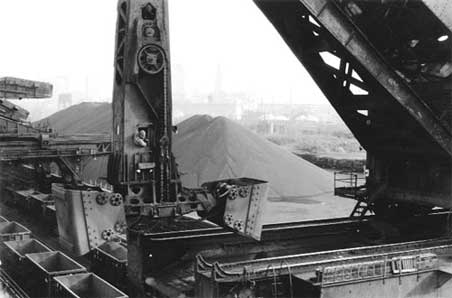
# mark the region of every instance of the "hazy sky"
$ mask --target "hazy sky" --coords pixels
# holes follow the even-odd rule
[[[189,93],[199,92],[204,93],[210,92],[214,89],[215,75],[219,65],[223,75],[223,90],[233,92],[245,92],[266,102],[321,103],[327,102],[310,77],[282,40],[273,27],[251,0],[169,0],[170,16],[171,53],[173,67],[180,65],[185,70],[184,89]],[[2,40],[0,50],[0,76],[13,76],[48,81],[54,83],[56,93],[66,91],[77,91],[83,94],[87,93],[92,100],[106,100],[111,98],[112,88],[114,44],[116,17],[116,0],[0,0],[0,35]]]

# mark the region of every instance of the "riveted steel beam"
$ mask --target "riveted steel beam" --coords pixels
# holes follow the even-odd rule
[[[299,0],[333,37],[351,54],[363,65],[366,69],[408,112],[414,119],[420,123],[440,146],[450,155],[452,155],[452,134],[441,123],[433,113],[415,93],[411,89],[406,83],[385,61],[379,54],[377,50],[369,43],[365,36],[341,10],[336,6],[334,1],[322,0]]]
[[[361,128],[353,129],[354,124],[343,108],[347,103],[344,97],[347,92],[336,86],[337,82],[324,70],[329,67],[324,63],[319,63],[317,54],[306,51],[312,39],[303,23],[306,19],[306,14],[312,15],[321,26],[320,35],[328,35],[329,43],[336,46],[338,54],[346,55],[353,58],[357,68],[365,71],[365,83],[370,84],[371,92],[381,89],[388,93],[407,113],[412,118],[414,123],[427,132],[438,146],[440,150],[451,156],[452,152],[452,133],[440,120],[429,107],[391,66],[371,43],[360,29],[340,8],[335,1],[327,0],[296,0],[276,2],[265,0],[255,0],[257,5],[269,19],[298,58],[303,64],[355,135],[366,148],[366,132]],[[305,28],[296,28],[297,25]]]

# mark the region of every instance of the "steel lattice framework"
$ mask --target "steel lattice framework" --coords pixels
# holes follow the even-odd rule
[[[296,0],[278,1],[254,0],[321,89],[336,110],[368,153],[367,167],[371,170],[366,183],[370,194],[378,192],[378,199],[405,201],[423,205],[451,207],[452,107],[451,92],[452,88],[451,39],[450,15],[451,11],[449,1],[370,1]]]

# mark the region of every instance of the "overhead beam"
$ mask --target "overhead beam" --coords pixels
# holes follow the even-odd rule
[[[321,32],[319,36],[315,36],[312,31],[308,17],[309,13],[297,0],[287,1],[283,1],[255,0],[256,4],[271,22],[297,58],[303,65],[328,99],[341,118],[347,123],[351,131],[366,150],[369,149],[368,142],[369,137],[368,128],[360,115],[351,111],[345,105],[347,93],[351,93],[343,87],[341,81],[333,76],[327,65],[320,56],[319,51],[313,50],[313,42],[323,37],[324,32]]]
[[[449,130],[443,126],[441,122],[424,102],[417,96],[400,76],[395,73],[379,54],[377,50],[373,47],[363,34],[339,8],[334,1],[324,0],[299,0],[328,32],[351,54],[362,64],[365,68],[406,110],[433,138],[451,157],[452,155],[452,135]]]
[[[325,68],[318,63],[315,56],[304,52],[304,44],[310,44],[310,39],[302,29],[293,27],[299,25],[302,21],[302,11],[309,11],[317,20],[334,40],[341,46],[340,50],[345,52],[356,60],[378,85],[382,86],[405,110],[431,137],[447,155],[452,156],[452,132],[443,124],[426,103],[424,103],[399,75],[386,63],[384,59],[352,21],[349,17],[344,14],[334,1],[326,0],[291,0],[278,2],[265,0],[254,0],[259,7],[274,25],[286,42],[314,79],[346,123],[347,116],[342,107],[343,102],[339,103],[334,97],[338,97],[337,90],[326,84],[327,80],[331,81],[325,73]],[[301,8],[295,7],[298,2]],[[293,19],[298,19],[298,24]],[[336,86],[337,83],[330,82]],[[335,95],[330,93],[336,91]]]

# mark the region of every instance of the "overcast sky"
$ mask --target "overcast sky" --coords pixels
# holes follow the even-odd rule
[[[207,93],[213,90],[217,70],[220,66],[223,76],[223,90],[229,92],[245,92],[266,102],[327,103],[321,92],[269,22],[251,0],[169,0],[170,18],[171,51],[173,68],[179,64],[184,70],[184,80],[185,90],[189,93]],[[66,91],[87,93],[92,101],[111,99],[112,89],[114,42],[116,18],[116,0],[0,0],[0,76],[13,76],[48,81],[54,84],[56,93]]]

